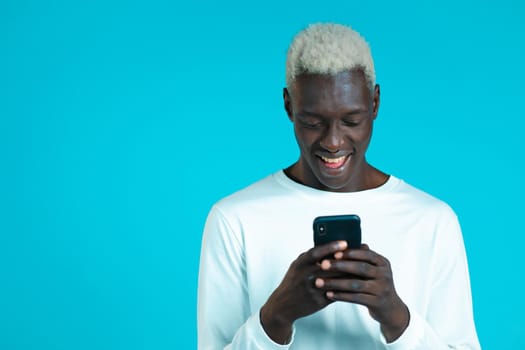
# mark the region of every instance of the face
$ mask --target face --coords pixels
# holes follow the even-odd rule
[[[351,70],[334,75],[304,74],[296,78],[289,92],[285,88],[284,95],[285,108],[294,126],[295,135],[300,149],[300,160],[289,169],[290,173],[305,185],[323,190],[342,192],[358,191],[367,188],[367,183],[376,170],[366,162],[365,155],[371,138],[373,123],[378,113],[379,101],[379,85],[371,92],[362,70]]]

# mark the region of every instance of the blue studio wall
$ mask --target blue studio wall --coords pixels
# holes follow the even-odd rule
[[[460,216],[469,260],[476,321],[482,346],[486,349],[522,349],[525,303],[521,295],[523,260],[523,126],[524,4],[520,1],[299,1],[94,1],[90,2],[3,0],[0,9],[0,350],[191,349],[196,347],[196,294],[201,232],[209,208],[216,200],[295,161],[298,153],[290,124],[283,111],[281,98],[286,48],[294,34],[311,22],[332,21],[353,25],[371,43],[383,100],[369,155],[371,163],[449,202]]]

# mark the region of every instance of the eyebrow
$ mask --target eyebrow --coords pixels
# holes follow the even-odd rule
[[[298,116],[303,117],[309,116],[318,118],[322,119],[326,117],[324,115],[306,110],[305,110],[298,112]],[[344,114],[345,117],[367,112],[369,110],[365,108],[358,108],[356,109],[348,112]]]

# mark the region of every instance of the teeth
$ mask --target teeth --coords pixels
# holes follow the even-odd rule
[[[325,162],[330,163],[338,163],[343,161],[346,157],[344,156],[337,158],[330,158],[322,157],[321,155],[321,159]]]

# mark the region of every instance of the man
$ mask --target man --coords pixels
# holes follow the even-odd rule
[[[473,318],[467,262],[457,217],[448,205],[371,166],[364,157],[371,138],[373,124],[379,110],[380,88],[375,83],[375,74],[369,47],[359,34],[346,26],[331,24],[316,24],[299,33],[294,39],[288,51],[286,71],[287,86],[284,90],[284,107],[293,125],[300,152],[299,160],[292,165],[218,202],[210,212],[204,233],[199,280],[198,315],[199,349],[206,349],[419,349],[479,349]],[[337,241],[312,248],[312,223],[315,216],[354,214],[361,216],[363,243],[360,249],[349,249],[346,241]]]

